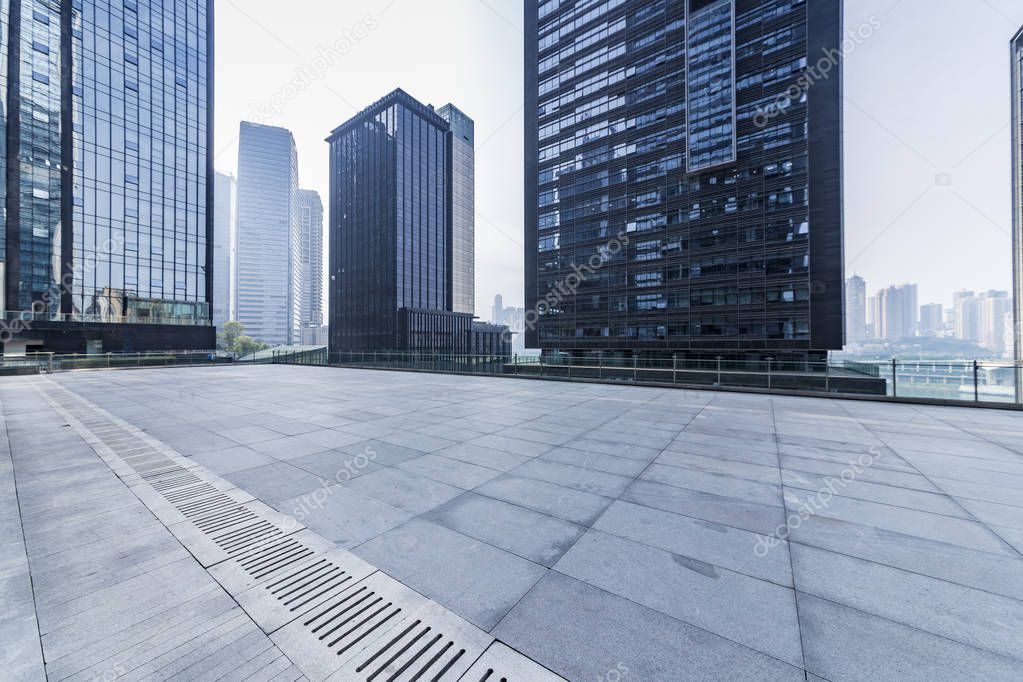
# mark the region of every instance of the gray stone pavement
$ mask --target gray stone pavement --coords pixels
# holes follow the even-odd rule
[[[284,657],[190,555],[35,391],[35,385],[54,381],[135,427],[517,650],[570,680],[802,679],[1023,679],[1023,414],[1002,411],[489,378],[321,368],[264,366],[76,373],[0,382],[5,431],[0,448],[0,596],[15,607],[0,614],[0,635],[16,634],[6,667],[29,679],[43,666],[54,680],[75,673],[103,674],[126,663],[94,658],[131,625],[148,623],[157,605],[179,608],[184,631],[207,621],[210,641],[235,643],[204,649],[207,667],[247,656]]]

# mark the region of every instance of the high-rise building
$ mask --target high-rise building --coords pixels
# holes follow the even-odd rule
[[[499,328],[473,322],[474,313],[454,311],[453,241],[454,215],[453,128],[443,116],[399,89],[379,100],[330,133],[330,249],[329,352],[393,350],[458,353],[500,350],[508,345]]]
[[[851,344],[861,343],[868,337],[867,330],[867,305],[866,284],[862,277],[855,275],[846,280],[845,289],[846,333],[846,343]]]
[[[1012,112],[1011,123],[1013,171],[1013,236],[1012,240],[1014,316],[1013,328],[1014,354],[1016,362],[1023,362],[1023,28],[1015,36],[1011,43],[1011,90]],[[1017,400],[1023,400],[1023,367],[1016,371],[1016,390]]]
[[[944,310],[942,304],[938,303],[931,303],[920,306],[920,322],[919,326],[921,336],[936,337],[943,335],[945,326],[944,317]]]
[[[842,106],[842,0],[787,1],[745,0],[625,0],[606,2],[528,0],[525,4],[525,258],[526,345],[552,352],[710,356],[821,355],[843,346]]]
[[[298,196],[302,272],[301,281],[303,289],[297,294],[301,301],[301,324],[303,328],[312,327],[320,328],[323,324],[323,290],[324,282],[323,259],[323,207],[319,194],[311,190],[300,190]]]
[[[164,349],[212,349],[215,343],[210,306],[212,295],[213,171],[208,150],[212,148],[212,82],[213,0],[169,0],[159,3],[72,2],[7,0],[0,4],[0,29],[3,57],[0,61],[0,185],[3,199],[0,304],[5,308],[0,335],[8,354],[30,349],[70,352],[129,351]]]
[[[494,298],[491,314],[491,320],[495,323],[500,323],[503,317],[505,308],[503,302],[503,296],[500,294],[496,294]]]
[[[876,338],[895,341],[916,336],[918,327],[917,317],[918,313],[918,303],[917,284],[905,284],[900,286],[893,286],[880,290],[871,300],[871,320]]]
[[[452,280],[453,295],[452,306],[454,312],[475,314],[475,202],[474,121],[450,103],[438,109],[438,114],[449,123],[451,134],[450,166],[451,170]]]
[[[1007,345],[1005,338],[1005,315],[1012,311],[1012,301],[1008,291],[990,290],[981,295],[979,307],[980,316],[979,345],[990,350],[999,357],[1005,352]]]
[[[302,274],[298,200],[297,148],[292,133],[287,129],[246,122],[240,124],[238,171],[237,316],[247,335],[272,346],[298,343],[300,336]]]
[[[983,296],[977,296],[975,292],[964,290],[953,294],[953,303],[955,318],[954,335],[957,339],[980,343],[982,336],[982,314]]]
[[[236,319],[236,275],[237,237],[236,200],[237,186],[234,176],[226,173],[216,172],[214,194],[214,233],[213,244],[214,256],[213,323],[219,329],[223,324]]]

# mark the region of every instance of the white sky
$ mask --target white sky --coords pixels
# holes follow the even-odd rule
[[[866,278],[870,293],[891,283],[918,282],[921,304],[933,301],[950,305],[953,290],[1011,288],[1010,228],[1009,40],[1023,22],[1023,4],[1017,0],[846,0],[846,29],[853,30],[874,16],[881,28],[848,56],[845,87],[846,221],[846,268]],[[522,3],[503,0],[216,0],[216,169],[235,172],[239,120],[255,120],[292,129],[298,143],[301,187],[319,191],[327,208],[328,168],[326,137],[333,128],[397,86],[435,107],[451,101],[476,121],[477,314],[487,320],[494,295],[502,292],[506,305],[522,305]],[[935,181],[939,175],[949,175],[951,184]],[[285,87],[299,78],[308,85]],[[317,58],[335,48],[331,60]]]

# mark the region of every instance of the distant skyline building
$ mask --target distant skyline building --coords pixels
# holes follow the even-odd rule
[[[527,0],[525,4],[525,271],[526,345],[551,353],[708,357],[723,355],[757,359],[784,354],[820,359],[843,346],[845,324],[842,201],[842,1],[758,2],[746,0],[622,1],[593,3]],[[799,84],[824,55],[835,55],[827,75],[806,88]]]
[[[213,240],[214,260],[213,323],[219,330],[225,323],[236,319],[236,269],[237,247],[237,223],[236,204],[237,186],[234,175],[216,171],[214,193],[214,236]]]
[[[491,322],[495,324],[506,325],[514,335],[512,342],[513,352],[522,352],[525,348],[524,321],[525,311],[522,307],[504,306],[502,294],[496,294],[491,310]]]
[[[856,344],[861,343],[868,338],[867,317],[867,297],[865,280],[857,275],[853,276],[846,280],[845,291],[846,331],[846,344]]]
[[[323,326],[323,296],[324,278],[323,255],[323,206],[319,194],[312,190],[300,190],[298,194],[298,206],[302,271],[301,280],[302,289],[297,294],[301,301],[301,324],[302,328]]]
[[[938,303],[923,304],[920,308],[920,322],[919,327],[921,336],[938,337],[943,336],[945,328],[944,311],[942,304]]]
[[[964,290],[953,294],[954,322],[954,336],[959,339],[979,343],[981,339],[981,300],[974,291]]]
[[[158,350],[211,350],[216,346],[210,311],[213,294],[213,124],[213,0],[165,0],[161,3],[4,0],[0,6],[0,196],[4,205],[0,218],[0,306],[3,310],[3,346],[8,356],[28,350],[83,353]]]
[[[876,338],[895,341],[916,336],[918,328],[918,288],[916,284],[904,284],[899,286],[893,286],[880,290],[871,299],[871,320]]]
[[[475,174],[474,121],[452,104],[448,104],[438,109],[438,114],[449,123],[451,135],[450,166],[451,170],[452,274],[452,285],[453,291],[452,308],[455,312],[475,314]]]
[[[991,290],[984,293],[981,298],[980,309],[980,325],[979,344],[988,349],[998,356],[1004,355],[1007,349],[1011,350],[1012,341],[1007,342],[1005,336],[1005,315],[1012,312],[1012,301],[1008,291]]]
[[[238,240],[237,255],[237,316],[247,335],[272,346],[298,343],[300,336],[302,273],[298,197],[297,149],[292,133],[287,129],[242,121],[240,127],[237,190]]]

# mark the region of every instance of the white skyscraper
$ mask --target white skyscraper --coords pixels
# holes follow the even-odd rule
[[[234,175],[219,172],[215,174],[214,196],[214,238],[213,251],[214,273],[213,306],[213,323],[219,330],[226,322],[236,319],[236,268],[237,246],[237,225],[236,202],[237,186]]]
[[[300,338],[302,274],[298,202],[297,148],[292,133],[282,128],[243,122],[240,129],[238,175],[237,315],[247,334],[270,345],[296,344]]]
[[[301,324],[303,328],[322,326],[324,309],[323,302],[324,275],[323,258],[323,205],[317,192],[310,190],[300,190],[298,196],[298,205],[300,232],[302,275],[301,280],[302,290],[296,294],[301,298]]]
[[[846,280],[845,298],[846,314],[846,344],[855,344],[860,343],[867,338],[867,307],[866,284],[862,277],[855,275]]]

